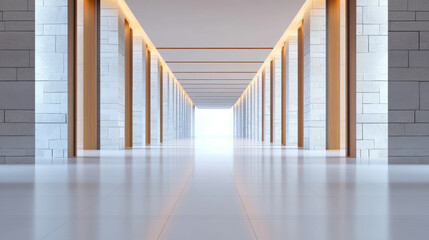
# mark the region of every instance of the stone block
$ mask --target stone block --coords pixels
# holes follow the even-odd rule
[[[416,111],[415,116],[416,114],[416,122],[421,122],[428,123],[429,121],[429,111]]]
[[[386,113],[367,113],[363,114],[357,114],[357,122],[362,123],[374,123],[387,122],[388,117]]]
[[[19,68],[16,70],[17,74],[17,80],[20,81],[34,81],[35,77],[35,68]]]
[[[7,67],[5,68],[16,67],[29,67],[30,65],[30,55],[29,51],[23,51],[25,50],[19,51],[9,51],[5,50],[1,51],[0,49],[0,68]]]
[[[386,36],[369,36],[369,52],[377,52],[386,53],[386,52],[388,48],[387,43],[388,45],[388,37]]]
[[[17,79],[17,74],[15,73],[18,71],[14,68],[0,68],[0,81],[13,81]]]
[[[33,156],[22,157],[16,156],[18,157],[13,156],[9,156],[11,157],[5,157],[5,164],[35,164],[35,157]]]
[[[416,82],[391,82],[389,85],[389,110],[418,109],[419,107],[419,84]]]
[[[389,111],[389,123],[413,123],[414,121],[414,111]]]
[[[403,124],[389,123],[388,127],[389,129],[389,136],[401,136],[405,135],[405,125]]]
[[[36,116],[36,121],[38,124],[41,123],[66,123],[66,115],[64,114],[49,114],[37,113]]]
[[[44,6],[58,6],[56,7],[60,6],[65,7],[67,6],[67,0],[44,0]]]
[[[382,158],[387,158],[388,156],[388,152],[387,148],[385,149],[370,149],[369,152],[369,158],[375,159]]]
[[[49,143],[49,148],[54,150],[55,151],[61,149],[67,149],[67,140],[50,140]],[[62,158],[62,153],[61,156]]]
[[[363,7],[363,24],[387,24],[388,14],[388,12],[387,7],[371,6],[369,7]]]
[[[27,149],[34,149],[35,144],[34,137],[35,136],[1,136],[0,134],[0,149],[12,149],[17,148],[18,145],[20,147],[18,148]]]
[[[0,109],[13,109],[34,110],[34,82],[0,82]]]
[[[419,68],[429,68],[429,60],[428,62],[429,56],[429,52],[425,51],[409,51],[409,67],[414,68],[412,67]]]
[[[425,0],[408,0],[408,10],[411,11],[429,11],[429,1]]]
[[[367,124],[363,125],[363,139],[367,140],[369,139],[373,139],[375,148],[380,149],[387,149],[388,145],[388,124],[386,123],[381,123],[379,124]]]
[[[389,149],[429,149],[429,136],[417,136],[419,137],[411,136],[399,136],[397,137],[391,137],[389,140]]]
[[[67,36],[56,36],[56,52],[61,53],[67,53],[68,47],[68,43]]]
[[[39,24],[67,24],[67,8],[65,7],[52,7],[44,6],[42,10],[43,14],[38,14],[36,20],[38,25]]]
[[[380,114],[382,113],[387,114],[388,112],[388,105],[386,104],[363,104],[363,113],[376,114]],[[387,119],[385,119],[386,121],[387,123]]]
[[[0,123],[0,135],[5,136],[34,136],[35,132],[35,127],[34,123]]]
[[[389,71],[389,81],[427,81],[428,79],[429,72],[429,68],[390,68]]]
[[[34,49],[35,47],[35,37],[34,32],[0,32],[0,50],[11,50]]]
[[[389,20],[392,21],[412,21],[416,20],[416,12],[410,12],[400,11],[394,12],[396,11],[390,11],[389,14]],[[417,15],[418,17],[418,12]],[[417,19],[418,21],[418,18]]]
[[[362,98],[363,96],[363,101],[364,105],[366,103],[371,103],[373,104],[380,103],[380,97],[379,93],[363,93]]]
[[[390,25],[390,30],[395,31],[404,31],[402,32],[409,31],[409,32],[416,31],[427,31],[425,30],[429,29],[429,22],[425,21],[408,21],[406,22],[391,22]]]
[[[357,47],[356,51],[359,53],[365,53],[369,51],[369,47],[368,36],[357,36],[357,40],[356,41]]]
[[[68,32],[67,25],[65,24],[45,24],[43,27],[43,31],[44,35],[53,35],[57,36],[62,35],[67,35],[67,30]]]
[[[34,21],[8,21],[10,22],[5,22],[4,26],[4,30],[7,31],[11,32],[16,31],[34,31],[35,28]]]
[[[64,68],[64,55],[61,53],[38,53],[37,56],[37,66],[36,70],[39,72],[44,73],[58,73],[59,69],[61,72]],[[53,44],[54,49],[55,48],[55,44]]]
[[[429,20],[429,12],[416,12],[416,20],[421,21]],[[413,13],[412,11],[411,13]]]
[[[421,82],[420,85],[420,109],[423,110],[429,110],[429,82]]]
[[[429,136],[429,123],[416,123],[412,124],[405,124],[405,135],[414,136]]]
[[[390,52],[389,50],[389,67],[392,68],[403,68],[408,67],[408,51],[395,51],[391,50]]]
[[[362,54],[358,53],[357,56],[357,64],[358,72],[360,68],[365,70],[359,71],[364,73],[365,74],[373,74],[387,72],[388,60],[388,55],[385,53],[368,53]]]
[[[405,12],[408,8],[408,0],[396,0],[392,1],[389,1],[389,11],[398,11],[405,10]]]
[[[5,122],[10,123],[34,123],[35,117],[35,112],[32,110],[6,110],[5,113]]]
[[[356,147],[359,149],[373,149],[374,147],[374,140],[357,140],[356,143]]]
[[[415,50],[419,49],[419,33],[417,32],[389,32],[389,39],[388,37],[389,42],[388,45],[390,50]]]
[[[12,0],[14,1],[6,0],[0,0],[0,9],[5,12],[8,11],[27,11],[28,9],[28,4],[27,0]]]
[[[429,48],[429,32],[420,32],[420,39],[419,37],[420,43],[420,49],[423,50],[428,50]]]
[[[366,35],[379,35],[380,31],[380,25],[376,25],[375,24],[371,25],[363,25],[363,34]]]

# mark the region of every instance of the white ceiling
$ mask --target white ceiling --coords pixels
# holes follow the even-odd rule
[[[125,0],[142,26],[190,97],[199,108],[230,108],[235,103],[270,52],[277,42],[306,0]],[[252,48],[254,49],[161,49],[164,48]]]

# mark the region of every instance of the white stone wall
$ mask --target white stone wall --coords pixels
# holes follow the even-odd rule
[[[125,144],[125,37],[124,33],[125,25],[125,20],[124,15],[115,1],[109,0],[102,0],[100,14],[100,149],[123,149]]]
[[[286,46],[286,146],[297,146],[298,128],[298,118],[297,120],[298,112],[298,60],[297,37],[289,37]]]
[[[257,101],[256,88],[256,82],[252,82],[252,92],[251,90],[252,98],[252,139],[255,140],[257,139],[257,133],[256,128],[257,124],[256,120],[257,110],[257,104],[256,99]]]
[[[179,111],[178,116],[178,129],[179,139],[183,138],[183,110],[182,93],[180,88],[178,85],[178,107]]]
[[[281,145],[281,133],[282,129],[281,124],[281,110],[282,106],[281,99],[282,101],[281,91],[282,87],[281,83],[282,79],[281,72],[281,66],[282,62],[281,58],[281,54],[280,52],[275,54],[274,60],[273,79],[273,144],[277,145]]]
[[[251,138],[251,103],[248,91],[246,94],[245,92],[246,109],[246,128],[247,138]]]
[[[257,92],[258,90],[258,107],[257,105],[258,111],[258,120],[257,125],[258,123],[258,141],[261,141],[262,139],[262,123],[263,119],[262,112],[262,91],[262,77],[260,74],[257,78],[258,87]]]
[[[421,0],[389,0],[389,116],[389,163],[429,163],[429,51],[429,2]]]
[[[133,146],[141,146],[145,145],[145,120],[146,112],[145,114],[146,94],[146,70],[144,66],[146,66],[146,57],[145,44],[140,37],[134,37],[133,42]]]
[[[177,117],[178,113],[177,104],[177,83],[175,80],[173,83],[173,90],[172,88],[173,94],[173,100],[174,98],[173,105],[173,139],[177,139],[178,138],[177,129]]]
[[[163,109],[163,121],[162,125],[163,129],[163,142],[168,142],[169,140],[169,131],[168,112],[168,108],[169,98],[168,89],[169,85],[168,83],[169,79],[169,75],[167,71],[165,70],[163,70],[163,77],[162,81],[163,95],[162,103]]]
[[[0,2],[0,164],[30,163],[34,163],[35,133],[35,99],[34,95],[35,87],[35,75],[34,71],[35,53],[35,18],[34,14],[35,4],[34,0],[16,0],[10,1],[4,0]]]
[[[194,138],[195,136],[195,127],[196,125],[195,120],[195,116],[196,106],[194,105],[192,105],[192,122],[191,137]]]
[[[58,1],[36,0],[36,13],[35,17],[36,21],[35,56],[35,74],[36,78],[35,89],[35,140],[36,156],[42,158],[62,158],[67,156],[67,115],[68,111],[67,76],[67,1]],[[22,27],[25,25],[29,26],[30,22],[25,21],[15,22]],[[27,69],[22,69],[19,71],[25,71],[28,78],[33,70]],[[34,14],[18,12],[14,14],[25,14],[21,16],[31,17]],[[21,115],[28,115],[33,113],[27,112],[22,112]]]
[[[357,108],[356,125],[357,136],[356,145],[358,158],[382,158],[387,157],[388,141],[388,88],[387,83],[388,76],[387,31],[387,0],[357,0],[357,81],[356,86]]]
[[[304,21],[304,149],[326,149],[326,19],[325,0],[312,0],[311,5],[305,14]]]
[[[160,144],[160,94],[159,89],[160,85],[159,72],[159,62],[156,56],[151,55],[151,86],[150,95],[151,101],[150,106],[151,104],[150,114],[151,112],[150,120],[151,134],[150,139],[151,137],[151,144]]]
[[[260,109],[259,106],[260,102],[259,93],[259,82],[257,77],[254,83],[254,103],[255,112],[254,117],[254,127],[255,135],[254,139],[257,141],[259,141],[260,137],[259,118],[259,114]]]
[[[270,117],[271,113],[270,106],[270,88],[271,90],[270,83],[270,66],[266,66],[264,72],[264,83],[263,81],[264,87],[264,120],[263,118],[264,124],[264,142],[268,144],[270,144]]]
[[[174,100],[173,87],[174,81],[173,77],[169,75],[168,85],[168,96],[169,94],[168,103],[168,126],[169,136],[170,140],[173,140],[175,138],[174,129],[174,103],[173,105]]]
[[[254,139],[255,135],[255,125],[254,118],[255,112],[254,97],[254,85],[252,81],[249,94],[250,106],[250,118],[251,116],[250,123],[251,135],[251,139]]]

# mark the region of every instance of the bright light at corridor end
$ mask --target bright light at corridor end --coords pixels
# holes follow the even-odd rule
[[[230,109],[202,109],[196,108],[195,117],[195,137],[233,137],[233,112],[232,108]]]

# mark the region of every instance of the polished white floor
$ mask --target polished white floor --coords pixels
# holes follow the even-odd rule
[[[194,143],[184,142],[162,146],[122,151],[83,152],[86,157],[61,162],[41,161],[36,166],[0,166],[0,240],[26,240],[35,239],[58,240],[142,240],[146,239],[203,240],[242,240],[250,239],[269,240],[273,239],[346,240],[429,239],[429,165],[386,165],[383,161],[349,160],[339,157],[339,152],[317,152],[266,146],[249,142],[205,139]]]

